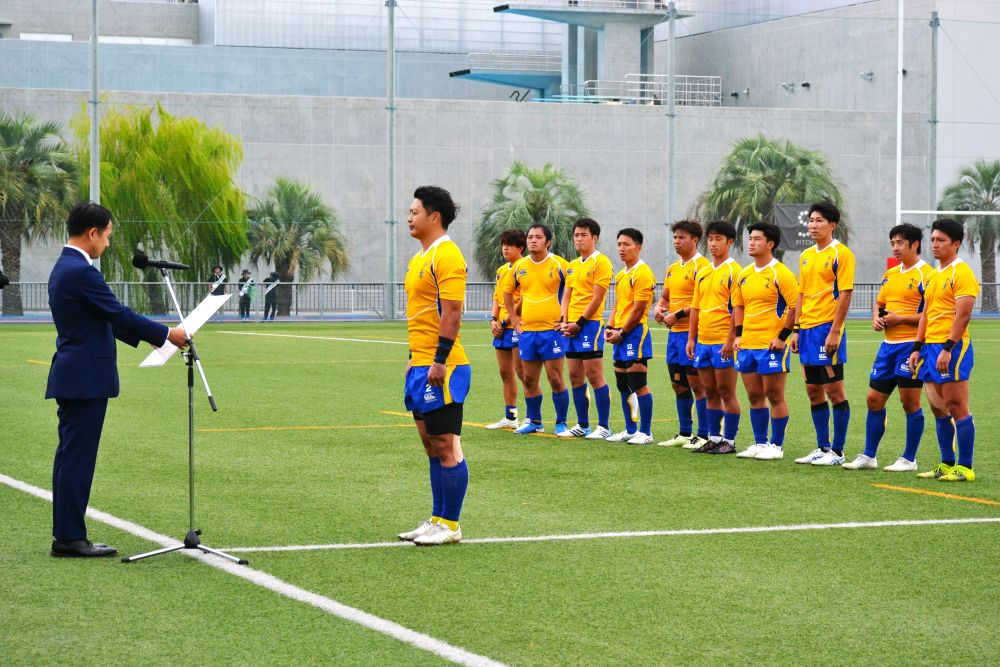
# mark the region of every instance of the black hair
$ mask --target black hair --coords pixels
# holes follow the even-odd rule
[[[921,229],[909,223],[903,223],[893,227],[889,233],[889,239],[891,240],[896,237],[900,237],[904,240],[911,244],[915,242],[918,243],[917,252],[919,254],[922,244],[923,233]]]
[[[453,201],[450,193],[445,189],[435,186],[420,186],[414,192],[414,198],[420,200],[424,208],[429,214],[440,213],[443,229],[447,230],[449,226],[454,220],[460,208]]]
[[[573,227],[574,231],[578,228],[587,229],[593,236],[598,237],[600,236],[601,230],[599,223],[591,218],[584,217],[579,219],[575,222]]]
[[[828,221],[832,223],[840,223],[841,215],[839,208],[830,201],[825,200],[811,204],[809,211],[810,216],[815,212],[819,213]]]
[[[632,239],[636,244],[641,245],[643,244],[643,234],[638,230],[634,228],[625,228],[618,231],[616,238],[617,238],[623,235],[628,237]]]
[[[91,202],[81,202],[73,207],[69,214],[67,221],[67,232],[70,237],[80,236],[91,228],[97,228],[98,232],[103,232],[114,218],[108,209],[98,204]]]
[[[952,242],[962,242],[964,239],[964,228],[962,224],[952,219],[939,219],[933,222],[931,228],[932,231],[940,231],[948,236]]]
[[[216,265],[212,267],[212,269],[214,272],[216,268],[217,269],[220,271],[223,271],[223,267],[220,265]]]
[[[776,225],[769,223],[759,222],[751,225],[747,228],[748,234],[754,231],[760,231],[768,241],[772,241],[774,245],[772,250],[777,248],[780,244],[781,236],[780,228]]]
[[[508,229],[501,233],[499,240],[500,244],[517,247],[523,251],[526,246],[526,236],[524,232],[518,229]]]
[[[691,236],[700,239],[702,238],[703,234],[702,228],[698,222],[693,220],[682,220],[674,223],[671,227],[671,232],[682,231],[687,233]]]
[[[705,229],[705,235],[706,237],[712,234],[716,234],[725,236],[731,240],[735,239],[737,234],[735,226],[730,222],[723,220],[718,220],[708,224]]]
[[[541,229],[545,236],[547,241],[551,242],[553,238],[552,231],[545,225],[540,223],[536,223],[531,225],[528,229],[529,233],[533,229]]]

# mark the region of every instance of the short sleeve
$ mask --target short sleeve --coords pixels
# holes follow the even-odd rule
[[[696,283],[695,288],[693,291],[692,300],[690,306],[691,309],[700,309],[701,296],[706,278],[703,276],[700,278],[696,278]]]
[[[601,254],[602,261],[598,261],[595,266],[594,273],[594,286],[601,286],[606,289],[609,288],[612,279],[613,269],[610,260]]]
[[[887,303],[887,298],[886,294],[889,272],[887,271],[883,276],[880,288],[876,298],[876,302],[884,304]]]
[[[742,284],[744,279],[741,274],[737,274],[731,287],[730,294],[730,300],[733,307],[744,307],[744,301],[742,293]]]
[[[439,297],[444,300],[455,301],[464,301],[467,278],[467,269],[464,259],[456,246],[439,249],[434,259],[434,271],[437,284]]]
[[[646,271],[637,271],[633,279],[633,302],[651,301],[655,285],[655,279],[650,269]]]
[[[854,254],[849,250],[845,248],[845,252],[838,254],[836,277],[839,291],[853,290],[854,286],[856,267],[856,262]]]
[[[503,276],[501,291],[502,293],[515,294],[517,287],[517,277],[519,262],[514,264],[510,270]]]
[[[779,292],[785,300],[785,302],[793,306],[798,298],[799,294],[799,285],[793,273],[782,264],[780,264],[784,270],[780,272],[780,281],[778,285]]]
[[[953,281],[953,292],[954,298],[967,297],[977,298],[979,291],[979,284],[969,266],[963,263],[960,269],[955,272]]]

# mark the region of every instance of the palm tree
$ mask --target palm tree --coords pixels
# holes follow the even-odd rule
[[[481,274],[488,279],[492,278],[496,269],[503,261],[498,239],[504,230],[514,228],[526,231],[532,224],[543,223],[553,231],[552,253],[572,258],[575,254],[572,238],[572,226],[578,218],[590,216],[581,187],[561,170],[548,163],[540,170],[531,168],[520,162],[514,162],[506,175],[494,181],[494,195],[481,213],[476,231],[474,257]]]
[[[337,214],[321,197],[307,186],[296,181],[279,178],[262,199],[255,203],[248,211],[249,226],[248,237],[252,262],[262,259],[273,264],[282,283],[290,283],[297,276],[301,283],[309,280],[320,273],[327,261],[330,266],[330,277],[334,278],[350,269],[345,241]],[[278,314],[287,315],[290,309],[290,285],[278,288]]]
[[[942,210],[998,210],[998,216],[955,216],[958,220],[964,223],[967,231],[967,244],[974,254],[978,242],[980,255],[982,281],[984,285],[981,304],[982,310],[993,312],[999,310],[996,287],[996,249],[1000,233],[1000,160],[979,160],[960,168],[958,179],[946,188],[938,208]]]
[[[13,284],[3,291],[3,314],[20,315],[23,311],[20,288],[22,240],[28,243],[55,235],[61,227],[77,193],[77,170],[68,146],[62,137],[63,126],[52,122],[39,123],[33,116],[26,114],[11,115],[0,111],[0,249],[4,269]]]
[[[758,222],[774,222],[775,206],[784,203],[790,204],[826,200],[843,209],[843,200],[823,153],[803,148],[788,141],[770,140],[762,134],[737,141],[715,177],[710,189],[702,194],[696,206],[698,215],[703,220],[726,219],[737,227],[736,247],[741,249],[746,227]],[[844,242],[849,238],[849,228],[846,219],[842,218],[835,231],[835,237]]]

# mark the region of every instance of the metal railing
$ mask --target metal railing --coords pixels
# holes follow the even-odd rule
[[[513,0],[505,3],[512,7],[537,7],[603,10],[607,11],[620,9],[649,11],[666,13],[668,5],[668,0]],[[676,7],[679,12],[685,13],[693,11],[695,2],[688,0],[682,0],[676,3]]]
[[[492,50],[488,52],[469,53],[468,58],[469,69],[480,69],[510,72],[542,72],[561,73],[561,56],[560,52],[542,51],[516,51]]]
[[[667,103],[670,83],[670,75],[650,74],[627,74],[623,81],[598,80],[588,80],[581,85],[567,84],[560,85],[560,95],[547,99],[553,101],[591,103],[615,103],[660,105]],[[674,75],[675,104],[679,106],[699,106],[718,107],[722,106],[722,96],[721,77],[709,76]]]
[[[300,319],[384,319],[387,289],[385,283],[287,283],[276,288],[279,316]],[[162,283],[118,283],[108,284],[121,302],[134,310],[145,314],[170,316],[169,298]],[[4,290],[5,303],[13,292],[20,291],[24,316],[46,318],[49,314],[46,283],[13,283]],[[488,318],[493,304],[494,283],[484,282],[467,283],[465,313],[468,318]],[[881,285],[877,283],[856,283],[851,304],[851,315],[863,316],[871,311]],[[182,307],[187,313],[208,294],[205,283],[180,283],[174,285]],[[221,310],[223,319],[238,319],[238,293],[231,284],[228,289],[235,294]],[[264,308],[263,290],[259,285],[251,298],[251,318],[260,319]],[[402,283],[395,285],[396,318],[405,317],[406,294]],[[608,293],[606,313],[615,307],[615,294],[613,284]],[[999,284],[982,284],[982,293],[997,295]],[[980,312],[984,298],[977,300],[976,312]],[[663,286],[658,284],[656,290],[657,297]]]

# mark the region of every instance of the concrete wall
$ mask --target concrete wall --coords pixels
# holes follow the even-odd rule
[[[896,107],[896,81],[897,45],[896,0],[881,0],[849,7],[680,38],[677,42],[676,74],[721,76],[724,106],[811,109],[852,109],[860,111],[894,111]],[[904,105],[906,111],[927,112],[930,86],[930,51],[931,35],[928,23],[933,2],[927,0],[909,0],[906,7]],[[667,43],[665,39],[657,42],[657,68],[660,73],[666,73]],[[861,78],[859,73],[870,71],[874,74],[871,82]],[[781,86],[782,82],[795,84],[790,92]],[[741,94],[737,99],[729,96],[733,89]],[[802,88],[802,82],[809,82],[809,88]]]
[[[116,2],[112,0],[100,0],[98,4],[99,30],[100,35],[124,36],[137,36],[188,39],[198,44],[198,6],[193,4],[134,2]],[[16,39],[20,32],[64,34],[71,34],[74,41],[86,41],[90,39],[91,29],[91,3],[78,0],[1,0],[0,5],[0,23],[10,23],[10,27],[4,27],[4,37]]]
[[[413,187],[430,182],[449,188],[464,210],[451,233],[471,257],[475,218],[491,194],[491,183],[517,159],[539,167],[548,161],[558,165],[584,187],[594,215],[609,231],[635,225],[646,234],[645,256],[659,275],[671,253],[664,224],[667,190],[667,123],[663,107],[522,104],[467,101],[401,100],[397,114],[397,216],[402,223]],[[113,103],[152,104],[159,99],[173,114],[190,114],[243,138],[246,160],[239,174],[241,187],[258,195],[279,176],[299,179],[315,187],[340,213],[349,237],[353,269],[350,280],[381,281],[385,277],[386,117],[383,99],[120,93],[109,96]],[[894,126],[891,113],[804,111],[722,108],[678,108],[677,193],[679,213],[693,205],[737,139],[760,132],[824,151],[843,189],[855,237],[851,244],[859,256],[859,281],[878,281],[885,265],[887,231],[894,221]],[[81,109],[86,94],[79,92],[0,89],[0,109],[25,108],[44,118],[64,121]],[[906,115],[904,167],[911,181],[924,188],[927,166],[926,115]],[[54,251],[33,251],[24,263],[24,280],[45,280]],[[415,247],[400,223],[398,276]],[[610,232],[601,243],[606,252],[614,251]],[[912,186],[906,185],[907,196],[915,196]]]
[[[196,46],[163,46],[103,44],[100,53],[100,89],[131,91],[195,92],[232,94],[370,97],[386,95],[386,57],[383,51],[336,51]],[[90,90],[89,44],[83,43],[30,42],[0,39],[0,88],[41,88]],[[397,54],[397,94],[402,97],[504,100],[516,89],[451,78],[449,72],[468,67],[466,55],[402,52]]]

